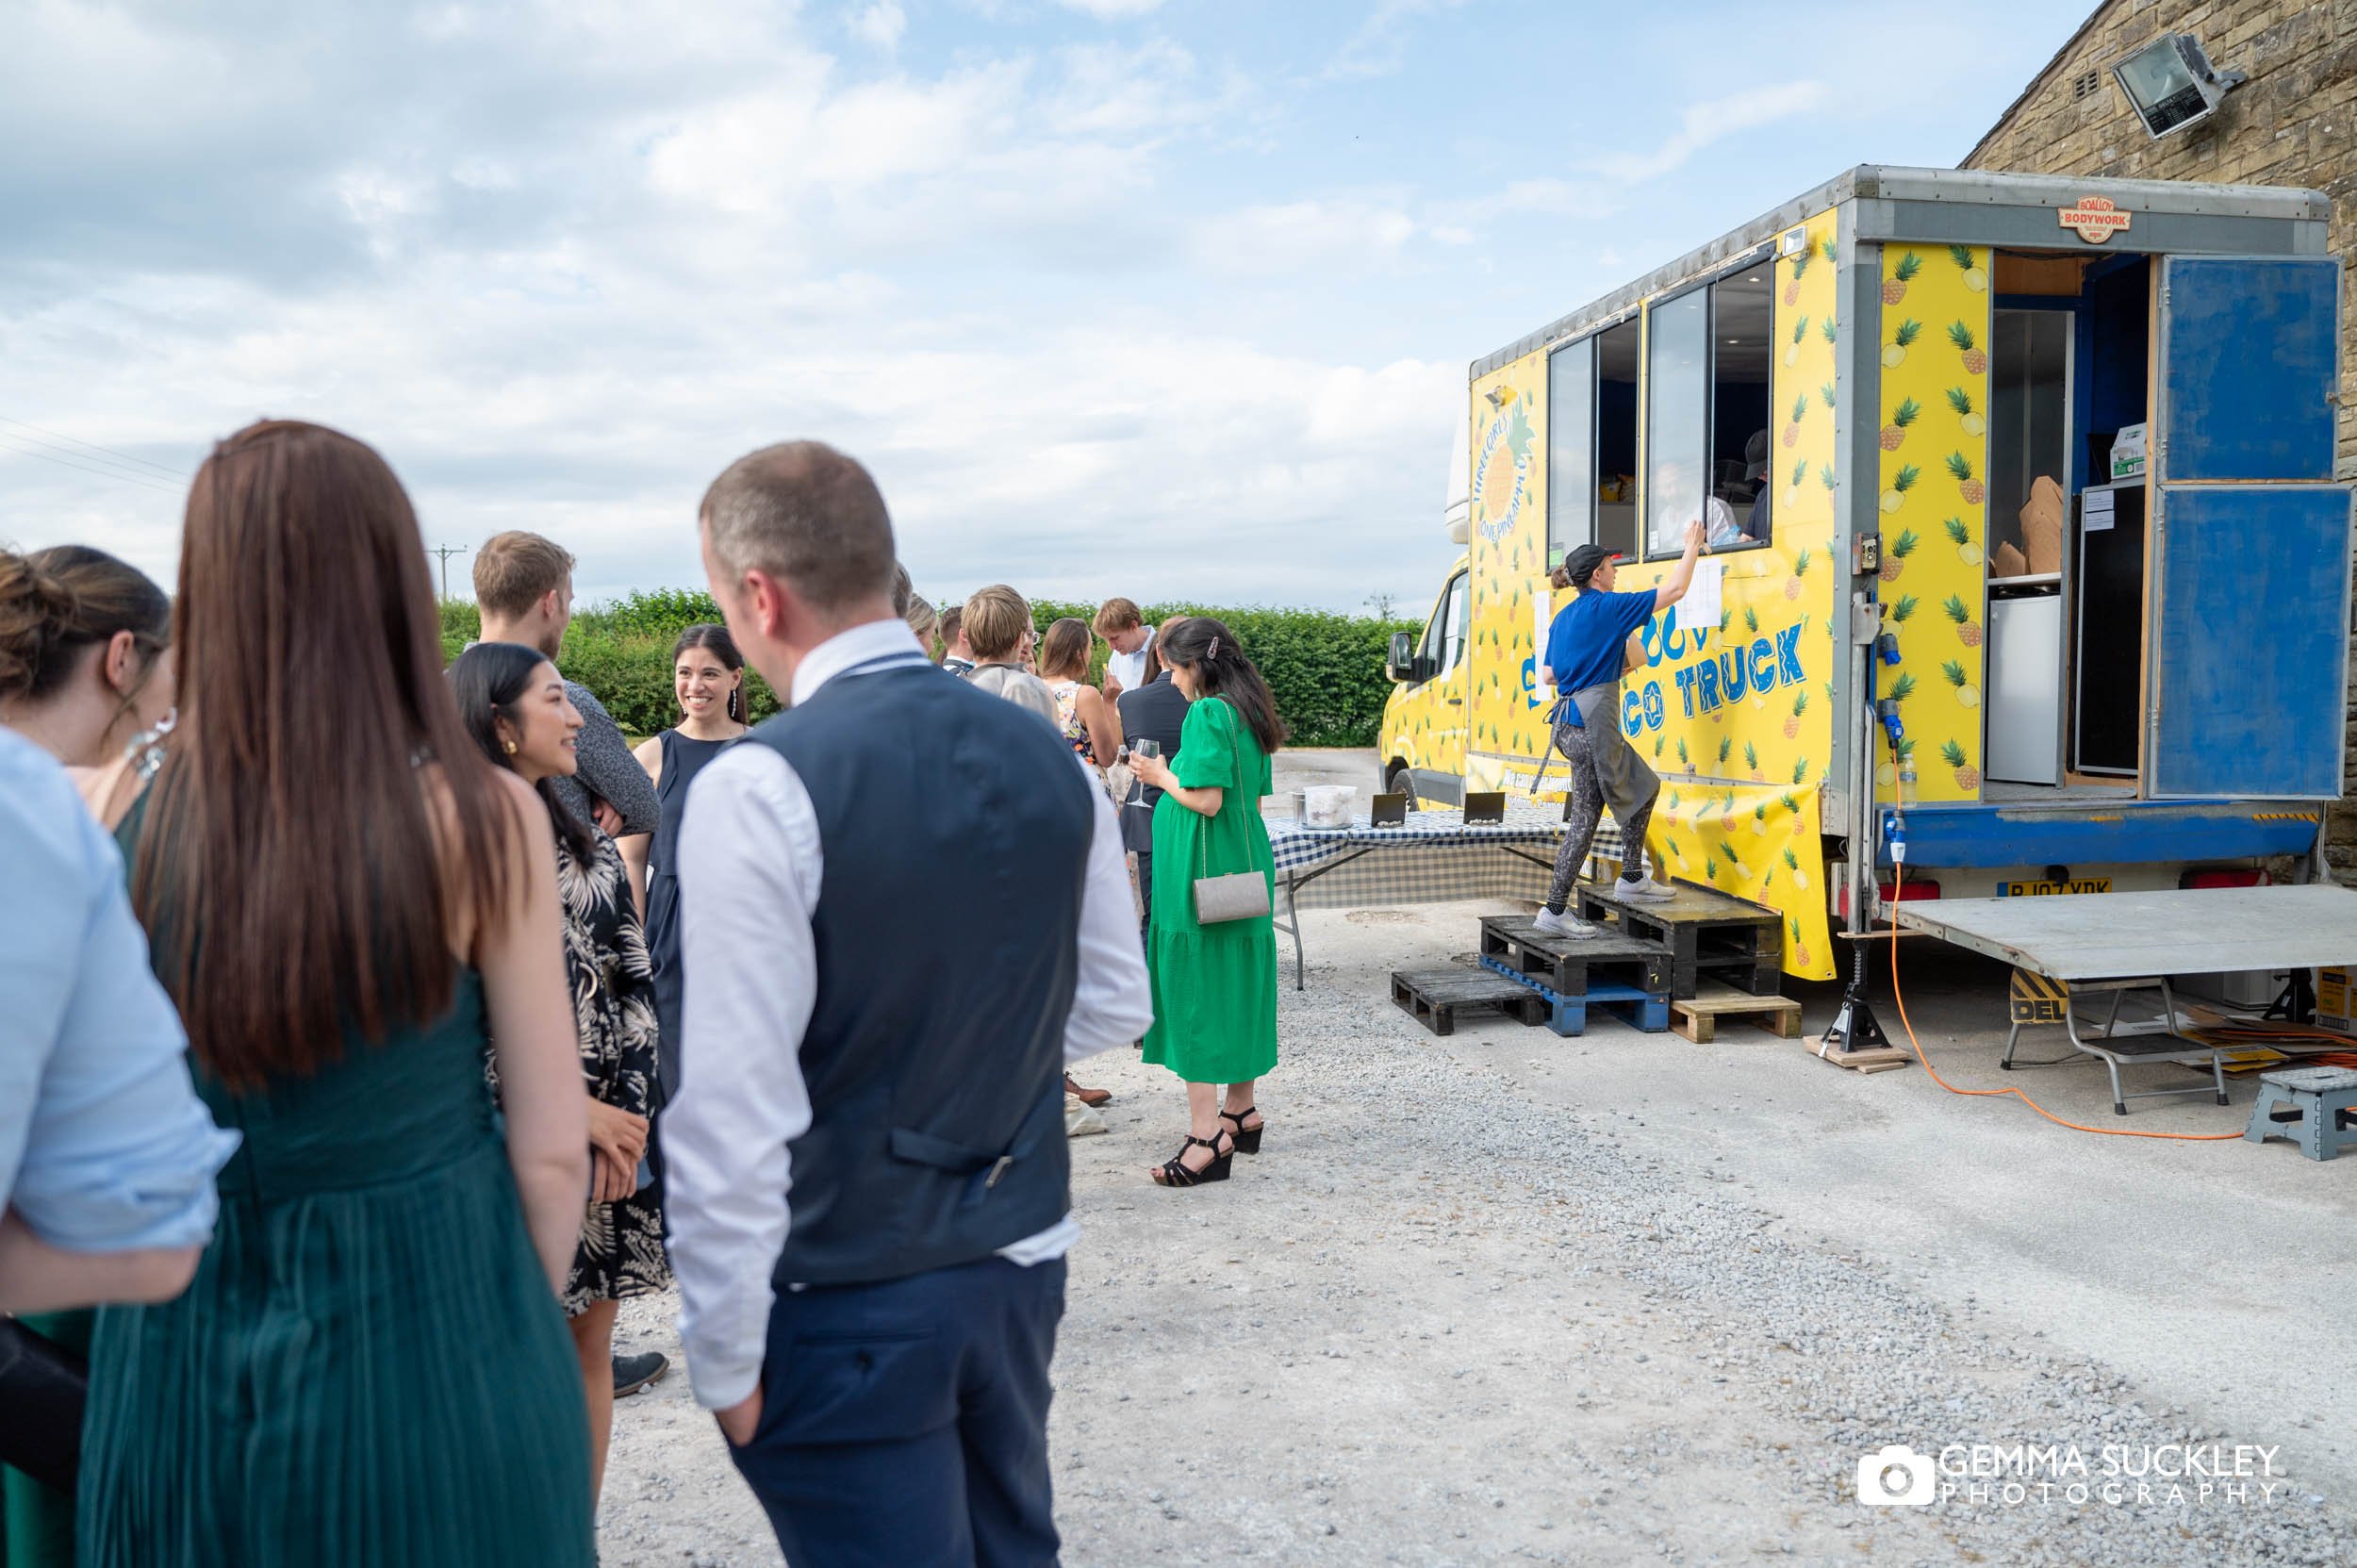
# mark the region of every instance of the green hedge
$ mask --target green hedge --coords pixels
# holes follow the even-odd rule
[[[672,726],[678,717],[671,675],[671,650],[680,633],[692,624],[721,621],[717,608],[707,593],[685,590],[637,592],[623,601],[577,613],[567,632],[558,661],[563,674],[594,691],[624,732],[641,737]],[[471,602],[450,600],[441,603],[441,635],[446,663],[480,634],[480,613]],[[776,695],[756,672],[748,668],[745,686],[750,718],[756,721],[778,711]]]
[[[1391,633],[1420,630],[1415,622],[1379,620],[1314,610],[1257,607],[1229,608],[1189,603],[1146,605],[1143,614],[1154,625],[1175,615],[1209,615],[1227,625],[1263,675],[1291,734],[1290,744],[1306,747],[1370,747],[1376,744],[1383,708],[1393,687],[1383,671]],[[1092,620],[1096,605],[1037,602],[1032,608],[1041,630],[1062,616]],[[1099,643],[1093,669],[1101,673],[1105,647]]]
[[[1382,668],[1391,633],[1419,629],[1413,621],[1384,621],[1314,610],[1218,607],[1183,603],[1146,606],[1150,623],[1177,615],[1211,615],[1228,624],[1266,678],[1294,746],[1363,747],[1374,745],[1390,686]],[[668,652],[680,631],[690,624],[721,619],[709,594],[692,589],[638,591],[620,601],[576,613],[558,661],[566,676],[594,690],[625,732],[652,734],[676,721]],[[445,658],[452,658],[479,633],[479,616],[471,602],[448,600],[440,608]],[[1042,632],[1061,616],[1091,620],[1096,605],[1035,601],[1034,620]],[[749,668],[747,686],[751,714],[758,720],[778,709],[774,693]],[[1100,641],[1096,649],[1092,670],[1101,674],[1106,649]]]

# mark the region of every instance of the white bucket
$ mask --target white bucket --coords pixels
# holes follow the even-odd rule
[[[1340,827],[1349,824],[1353,800],[1357,792],[1355,786],[1310,786],[1304,791],[1304,819],[1308,825],[1318,827]]]

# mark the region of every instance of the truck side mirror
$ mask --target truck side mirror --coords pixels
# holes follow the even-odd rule
[[[1394,682],[1408,682],[1415,679],[1413,639],[1412,634],[1403,631],[1392,633],[1386,669],[1387,678]]]

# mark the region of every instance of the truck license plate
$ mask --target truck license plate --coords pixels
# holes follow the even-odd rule
[[[1998,894],[2002,897],[2047,896],[2111,892],[2112,879],[2104,877],[2057,881],[2011,881],[1999,883]]]

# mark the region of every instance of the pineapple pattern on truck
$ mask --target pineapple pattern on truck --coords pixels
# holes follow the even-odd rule
[[[1906,751],[1917,767],[1909,800],[1961,802],[1980,798],[1983,736],[1982,685],[1985,675],[1987,364],[1986,347],[1990,333],[1989,255],[1986,247],[1892,243],[1883,249],[1879,373],[1881,571],[1879,585],[1884,629],[1896,635],[1901,658],[1897,667],[1874,665],[1878,695],[1900,699]],[[1893,801],[1898,769],[1887,748],[1877,747],[1876,799]]]
[[[1665,782],[1648,841],[1663,875],[1776,908],[1788,917],[1784,968],[1802,979],[1834,978],[1822,867],[1821,793],[1832,753],[1834,561],[1836,353],[1839,338],[1836,219],[1830,211],[1807,221],[1803,247],[1775,262],[1771,400],[1772,545],[1723,555],[1722,618],[1717,628],[1683,628],[1658,615],[1640,634],[1647,663],[1624,682],[1624,730]],[[1541,626],[1557,603],[1547,587],[1545,352],[1538,350],[1481,378],[1471,387],[1474,473],[1471,733],[1466,767],[1470,788],[1525,791],[1550,744],[1536,677]],[[1673,563],[1628,561],[1617,584],[1624,591],[1657,586]],[[1534,454],[1526,474],[1512,475],[1514,438],[1525,430]],[[1543,793],[1560,799],[1562,765],[1547,773]],[[1923,404],[1907,423],[1926,423],[1932,405]]]
[[[1465,711],[1469,727],[1466,772],[1472,789],[1504,789],[1496,764],[1508,753],[1536,759],[1546,745],[1533,632],[1537,598],[1546,592],[1547,412],[1543,400],[1547,358],[1539,353],[1510,364],[1469,388],[1472,415],[1471,615],[1469,623],[1471,680]]]

